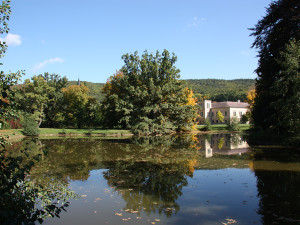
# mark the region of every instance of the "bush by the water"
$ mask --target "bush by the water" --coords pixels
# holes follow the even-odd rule
[[[211,131],[212,130],[212,126],[210,120],[209,119],[205,119],[204,124],[205,126],[200,130],[205,131]]]
[[[23,126],[23,130],[22,133],[27,136],[34,136],[39,135],[40,131],[38,125],[38,124],[35,120],[35,118],[31,115],[26,115],[24,118]]]
[[[230,131],[239,131],[240,129],[239,125],[239,121],[238,118],[234,117],[233,118],[232,117],[227,125],[227,129]]]

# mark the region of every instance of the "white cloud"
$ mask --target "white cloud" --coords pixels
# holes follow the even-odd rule
[[[203,24],[205,23],[207,19],[206,18],[202,18],[194,17],[193,18],[192,22],[188,24],[188,28],[194,27],[198,27],[198,26]]]
[[[22,43],[21,38],[21,36],[16,34],[8,33],[6,37],[4,38],[0,38],[1,43],[2,42],[7,42],[5,43],[9,46],[17,46],[21,44]]]
[[[48,64],[57,63],[61,63],[65,61],[61,58],[57,57],[55,58],[51,58],[44,61],[35,65],[32,70],[35,72],[46,66]]]

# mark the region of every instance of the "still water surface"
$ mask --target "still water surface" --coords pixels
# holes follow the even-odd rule
[[[94,138],[68,139],[41,139],[34,142],[26,140],[14,144],[12,154],[16,154],[16,149],[21,149],[24,145],[29,146],[33,154],[46,150],[47,154],[36,165],[31,173],[31,178],[44,184],[59,182],[64,182],[81,197],[77,200],[72,200],[66,212],[62,213],[60,218],[48,218],[43,224],[83,224],[87,225],[100,224],[164,224],[169,225],[194,224],[300,224],[300,150],[280,148],[250,148],[246,142],[238,135],[213,134],[209,136],[191,135],[121,139],[98,139]]]

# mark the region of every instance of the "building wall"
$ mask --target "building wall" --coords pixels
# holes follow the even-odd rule
[[[222,123],[221,120],[220,122],[217,116],[218,111],[219,111],[223,114],[224,118],[224,122],[223,123],[227,123],[230,119],[230,108],[212,108],[211,111],[211,115],[210,120],[211,118],[211,123]]]
[[[212,105],[212,104],[211,100],[204,100],[204,101],[200,103],[200,109],[198,113],[201,116],[199,120],[199,124],[203,124],[205,119],[210,117],[210,112]]]
[[[198,113],[199,113],[200,117],[198,120],[199,124],[204,124],[205,119],[208,118],[209,118],[211,123],[214,124],[221,124],[222,122],[218,119],[217,114],[220,110],[224,117],[224,121],[223,124],[225,124],[231,120],[229,119],[235,117],[239,120],[241,119],[242,115],[246,114],[246,113],[248,110],[248,108],[233,108],[229,107],[219,108],[210,108],[212,107],[212,103],[211,100],[205,100],[199,104],[201,108]]]

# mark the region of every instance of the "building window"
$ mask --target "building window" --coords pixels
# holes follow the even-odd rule
[[[218,123],[218,120],[216,120],[216,123]]]
[[[233,116],[236,116],[236,111],[234,111],[233,114]]]
[[[203,112],[201,112],[201,116],[203,117]]]
[[[210,108],[210,104],[208,102],[207,104],[207,108]]]
[[[239,112],[240,116],[242,116],[242,112]]]
[[[225,111],[225,116],[227,116],[227,111]]]

